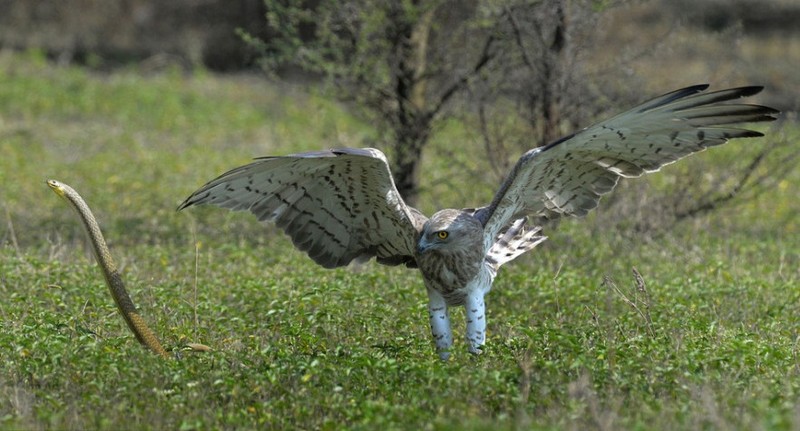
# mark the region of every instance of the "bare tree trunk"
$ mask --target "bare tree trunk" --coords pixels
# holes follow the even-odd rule
[[[449,115],[444,110],[457,95],[463,93],[469,82],[485,70],[494,58],[494,37],[490,31],[473,32],[472,23],[478,1],[461,2],[453,0],[384,0],[373,2],[349,2],[351,7],[341,8],[332,2],[327,2],[310,11],[298,2],[267,0],[271,6],[270,21],[283,36],[272,43],[264,43],[261,47],[275,50],[268,56],[274,64],[299,62],[300,66],[329,77],[339,92],[339,97],[366,108],[370,118],[388,137],[389,156],[399,192],[410,205],[417,201],[421,156],[430,136],[433,123]],[[484,39],[483,51],[479,52],[452,33],[459,35],[473,34]],[[295,21],[315,28],[315,38],[309,41],[304,40]],[[448,21],[455,27],[436,32],[436,25]],[[452,8],[460,8],[457,14],[452,13]]]
[[[429,139],[433,122],[442,115],[442,110],[454,97],[465,89],[469,82],[477,76],[490,65],[495,56],[494,48],[496,39],[489,33],[483,42],[483,47],[470,69],[455,78],[447,85],[434,91],[428,91],[429,75],[443,75],[434,67],[433,71],[428,67],[430,35],[436,8],[431,8],[423,13],[413,24],[402,27],[399,54],[397,64],[395,93],[397,109],[394,128],[394,158],[393,171],[397,188],[408,204],[416,205],[419,191],[419,169],[423,149]]]
[[[419,173],[421,161],[422,150],[429,137],[430,125],[430,121],[425,121],[424,124],[415,124],[412,122],[407,129],[399,129],[395,138],[395,152],[393,172],[397,189],[408,205],[416,205],[419,193]]]
[[[562,74],[564,73],[565,53],[568,46],[567,36],[569,31],[566,0],[560,0],[555,3],[555,26],[551,42],[547,47],[541,62],[543,76],[541,82],[542,130],[542,144],[546,144],[557,139],[562,136],[561,125],[561,110]]]
[[[520,55],[521,64],[511,66],[505,73],[513,75],[515,66],[526,69],[521,87],[528,116],[525,120],[529,123],[532,129],[539,132],[539,145],[544,145],[562,136],[561,126],[564,116],[563,96],[569,77],[571,46],[571,37],[569,0],[552,0],[539,4],[522,3],[506,7],[504,15],[510,25],[510,36]]]
[[[396,40],[397,65],[396,72],[396,124],[394,128],[393,157],[393,172],[399,193],[409,205],[415,205],[418,197],[419,189],[419,166],[421,162],[422,151],[429,138],[431,124],[433,117],[427,96],[425,75],[427,63],[428,43],[434,10],[433,8],[424,12],[421,18],[412,24],[405,20],[402,13],[398,13]]]
[[[392,168],[397,189],[409,205],[416,204],[419,185],[419,163],[422,156],[422,149],[427,141],[431,119],[424,113],[427,106],[424,81],[420,79],[425,72],[428,38],[433,10],[426,11],[422,19],[412,23],[401,9],[403,5],[395,4],[391,13],[393,29],[390,39],[394,47],[395,62],[394,75],[395,82],[394,95],[395,100],[394,125]]]

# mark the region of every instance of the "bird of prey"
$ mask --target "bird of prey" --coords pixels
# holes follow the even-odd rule
[[[546,238],[539,233],[543,222],[566,216],[582,216],[597,206],[601,196],[610,192],[621,177],[639,177],[696,152],[725,143],[728,139],[764,136],[759,132],[732,126],[736,123],[772,121],[779,111],[767,107],[730,101],[758,93],[763,88],[752,86],[705,92],[708,85],[695,85],[657,97],[630,110],[541,147],[523,153],[488,205],[472,209],[444,209],[428,217],[405,203],[396,188],[385,155],[377,149],[346,148],[262,158],[232,170],[205,184],[180,205],[179,210],[197,204],[209,204],[233,210],[250,210],[259,220],[275,222],[309,258],[328,269],[375,258],[378,263],[419,268],[427,290],[429,319],[435,348],[440,358],[447,361],[453,341],[448,308],[465,306],[466,338],[469,352],[479,354],[485,342],[486,315],[484,297],[490,290],[499,267],[530,250]]]

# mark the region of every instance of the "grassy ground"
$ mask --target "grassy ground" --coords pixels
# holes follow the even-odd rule
[[[388,429],[676,429],[795,429],[800,427],[800,364],[797,357],[800,317],[800,234],[797,171],[762,197],[678,226],[673,232],[654,237],[627,230],[624,223],[609,226],[606,212],[583,221],[562,223],[542,248],[503,269],[488,300],[489,334],[486,354],[470,358],[459,335],[451,362],[438,362],[430,346],[421,278],[410,270],[369,265],[331,271],[318,268],[272,228],[259,225],[248,216],[203,207],[176,214],[175,206],[201,183],[251,157],[369,141],[375,134],[324,99],[250,79],[170,74],[143,77],[131,71],[99,76],[74,68],[53,68],[35,55],[0,57],[0,202],[4,210],[0,230],[0,428],[207,429],[211,428]],[[72,213],[43,183],[51,177],[75,186],[95,209],[139,308],[179,359],[166,362],[139,347],[119,318]],[[446,186],[460,182],[457,169],[465,160],[443,161],[450,139],[476,146],[453,125],[447,125],[425,163],[442,173],[424,179],[444,185],[427,189],[422,209],[429,214],[435,205],[475,205],[491,193]],[[711,177],[740,155],[753,153],[758,141],[733,143],[668,170],[648,182],[654,190],[675,187],[685,170],[701,167]],[[769,139],[798,140],[798,126],[788,125]],[[201,354],[181,349],[188,341],[209,344],[215,351]],[[643,273],[647,292],[634,286],[631,267]],[[463,316],[455,313],[456,335],[463,334]]]

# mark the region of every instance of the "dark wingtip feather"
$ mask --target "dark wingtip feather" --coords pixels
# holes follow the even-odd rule
[[[690,86],[680,89],[674,91],[673,93],[692,94],[704,91],[710,87],[710,84],[705,83],[703,84],[698,84]]]
[[[765,88],[762,86],[746,86],[732,89],[733,90],[738,90],[737,93],[739,97],[748,97],[759,93]]]
[[[777,109],[761,105],[752,105],[750,106],[757,107],[757,113],[762,114],[766,116],[770,116],[773,120],[777,118],[772,116],[782,113],[781,112],[781,111]],[[768,121],[770,120],[765,120]]]
[[[740,134],[735,135],[737,136],[730,136],[727,138],[746,138],[757,137],[761,137],[766,136],[761,132],[750,130],[745,130]]]
[[[194,205],[196,202],[193,198],[195,197],[194,193],[187,198],[177,207],[176,212],[184,209]]]
[[[709,88],[709,84],[697,84],[670,92],[655,98],[645,103],[640,106],[638,112],[643,112],[666,105],[677,100],[699,93]]]
[[[778,118],[772,115],[763,115],[761,116],[755,117],[749,121],[754,122],[766,122],[778,120],[776,119]]]

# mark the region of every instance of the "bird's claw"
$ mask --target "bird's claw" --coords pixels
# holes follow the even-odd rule
[[[483,352],[483,346],[470,346],[469,351],[469,353],[475,356],[481,355]]]

